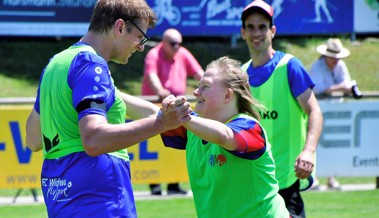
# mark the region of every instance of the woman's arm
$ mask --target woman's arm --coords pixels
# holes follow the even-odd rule
[[[233,151],[238,150],[239,147],[233,130],[226,125],[218,121],[213,120],[194,116],[191,116],[191,120],[183,124],[184,128],[185,127],[199,137],[209,142],[215,143],[224,148],[228,150]]]

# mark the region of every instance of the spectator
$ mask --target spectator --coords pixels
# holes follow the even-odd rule
[[[43,150],[44,158],[41,175],[41,184],[48,217],[61,218],[76,218],[83,217],[100,218],[123,217],[133,218],[137,217],[130,175],[130,166],[127,148],[160,133],[179,126],[189,118],[189,102],[158,113],[159,109],[153,103],[122,93],[115,87],[107,62],[112,61],[117,63],[126,64],[130,56],[136,51],[143,52],[145,42],[149,39],[145,33],[148,28],[154,26],[156,15],[144,0],[98,0],[95,5],[87,32],[77,43],[52,57],[42,74],[34,107],[27,120],[26,129],[26,144],[34,152]],[[136,121],[125,123],[126,104],[128,109],[128,115]]]
[[[193,92],[196,99],[195,113],[191,114],[191,120],[184,123],[182,128],[169,131],[161,134],[165,146],[186,149],[187,168],[198,218],[234,217],[243,218],[259,217],[276,218],[289,218],[289,214],[285,206],[284,200],[278,193],[278,182],[275,178],[275,166],[271,151],[271,147],[264,130],[258,121],[260,117],[258,109],[262,107],[251,95],[247,75],[241,69],[238,61],[226,57],[222,57],[209,64],[204,75],[199,83],[199,87]],[[162,108],[165,108],[165,101],[170,99],[164,99]]]
[[[203,69],[192,54],[184,47],[182,46],[182,37],[179,31],[175,29],[167,29],[164,33],[160,43],[149,51],[145,58],[144,77],[142,87],[142,95],[158,95],[160,100],[171,94],[176,95],[182,95],[186,94],[186,85],[187,77],[193,77],[198,80],[200,79],[203,74]],[[170,183],[167,187],[167,194],[186,194],[187,192],[179,187],[179,183]],[[151,184],[149,185],[152,195],[162,195],[161,187],[159,184]]]
[[[331,96],[333,92],[339,91],[345,94],[353,95],[354,97],[359,98],[361,95],[356,85],[356,81],[352,81],[347,67],[345,63],[342,59],[347,57],[350,55],[350,51],[344,47],[340,39],[336,38],[329,38],[326,43],[321,45],[317,46],[316,50],[321,54],[320,58],[312,65],[310,72],[311,77],[312,77],[316,84],[314,90],[316,97]],[[340,189],[340,185],[337,179],[330,175],[327,180],[327,189]],[[319,180],[316,178],[311,188],[313,190],[319,190]]]
[[[186,92],[186,87],[187,77],[193,77],[197,80],[199,80],[203,73],[203,69],[193,55],[186,48],[182,46],[182,37],[179,31],[175,29],[167,29],[164,33],[160,43],[149,51],[145,58],[144,75],[142,86],[142,95],[158,95],[162,99],[170,94],[177,95],[184,95]]]
[[[342,59],[347,57],[350,55],[350,51],[344,47],[341,42],[338,38],[329,38],[326,44],[319,45],[316,50],[322,55],[312,66],[310,72],[311,75],[316,84],[314,90],[316,96],[330,96],[334,92],[339,91],[345,94],[352,95],[357,98],[361,98],[361,95],[356,85],[357,85],[355,81],[352,81],[350,76],[349,71],[345,63]]]
[[[311,175],[315,162],[315,152],[322,129],[322,113],[312,90],[314,83],[300,61],[291,55],[273,49],[272,40],[276,33],[276,27],[273,23],[273,8],[262,0],[255,0],[244,8],[241,18],[242,22],[241,34],[247,45],[250,55],[250,60],[241,67],[249,76],[249,83],[251,87],[252,95],[267,107],[267,111],[262,113],[261,125],[267,130],[267,135],[272,147],[272,151],[276,166],[276,177],[279,182],[279,193],[284,199],[288,210],[293,218],[305,217],[304,203],[300,194],[303,182],[313,182]]]

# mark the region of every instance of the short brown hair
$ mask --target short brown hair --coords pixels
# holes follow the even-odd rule
[[[140,23],[140,20],[145,19],[149,21],[149,27],[153,28],[157,19],[157,16],[145,0],[98,0],[96,3],[90,20],[89,31],[98,32],[107,32],[113,26],[117,19],[123,19],[124,21],[131,20],[136,23]]]

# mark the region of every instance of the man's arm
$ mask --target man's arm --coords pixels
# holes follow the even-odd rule
[[[166,97],[171,94],[171,92],[163,87],[161,82],[157,74],[155,73],[150,73],[149,75],[148,73],[147,80],[148,84],[152,91],[162,99]]]
[[[352,86],[357,84],[351,81],[343,81],[343,82],[336,84],[335,84],[331,86],[325,90],[325,93],[331,95],[333,92],[340,91],[346,94],[351,94],[352,92]]]
[[[182,101],[170,106],[167,110],[159,112],[157,116],[149,116],[149,117],[122,124],[109,124],[104,116],[94,114],[85,116],[79,120],[79,128],[83,146],[87,154],[91,156],[96,156],[105,153],[113,152],[119,150],[129,147],[142,141],[161,133],[178,127],[191,118],[187,115],[191,112],[190,103]]]
[[[135,120],[144,118],[152,115],[156,115],[159,112],[160,108],[156,105],[150,102],[140,98],[130,95],[121,92],[121,96],[123,100],[127,107],[127,115],[131,118]]]
[[[42,141],[42,135],[40,125],[40,115],[36,112],[34,108],[33,109],[28,117],[26,125],[26,145],[34,152],[39,151],[43,148]]]
[[[313,170],[314,165],[315,161],[314,159],[316,150],[322,130],[323,122],[323,118],[321,110],[314,94],[312,90],[309,87],[306,91],[297,97],[297,100],[302,108],[308,116],[308,121],[307,134],[304,148],[297,158],[295,165],[295,169],[297,177],[302,178],[306,178],[310,176]]]

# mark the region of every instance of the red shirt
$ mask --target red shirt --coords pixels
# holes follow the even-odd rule
[[[199,71],[203,69],[192,54],[185,48],[181,46],[173,58],[174,59],[169,59],[165,57],[161,42],[156,47],[152,48],[147,54],[145,58],[144,71],[144,77],[142,85],[142,95],[155,95],[150,88],[148,84],[147,79],[148,74],[156,72],[160,80],[163,87],[169,90],[172,94],[177,95],[184,95],[186,92],[186,83],[187,77],[191,77],[195,75]]]

